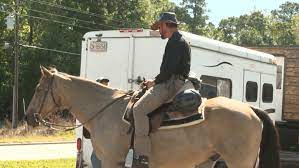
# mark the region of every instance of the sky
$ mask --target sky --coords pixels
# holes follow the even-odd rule
[[[210,11],[206,14],[209,16],[209,21],[215,24],[216,26],[222,20],[220,19],[226,18],[232,16],[239,16],[256,10],[260,10],[264,12],[265,13],[270,13],[270,11],[274,9],[278,9],[280,5],[288,1],[291,2],[295,2],[299,3],[299,0],[206,0],[207,5],[207,9]],[[176,3],[177,4],[178,4],[183,0],[169,0]]]

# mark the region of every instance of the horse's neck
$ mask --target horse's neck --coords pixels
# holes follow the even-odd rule
[[[115,97],[119,97],[120,91],[115,90],[97,84],[90,81],[87,81],[76,77],[68,76],[67,80],[63,78],[58,78],[57,85],[57,90],[61,96],[61,104],[69,108],[71,113],[78,119],[81,123],[91,119],[95,114],[99,112],[102,108],[115,99]],[[89,131],[91,122],[90,121],[85,126]]]

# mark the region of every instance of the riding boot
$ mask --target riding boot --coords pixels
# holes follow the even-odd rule
[[[141,155],[143,156],[138,156],[134,157],[133,164],[132,168],[149,168],[149,161],[148,156]]]

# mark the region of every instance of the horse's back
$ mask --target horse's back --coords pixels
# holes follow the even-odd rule
[[[239,101],[231,99],[224,97],[217,97],[215,98],[214,98],[207,100],[204,106],[204,110],[206,119],[210,119],[208,118],[212,115],[220,116],[222,117],[222,115],[230,117],[237,117],[250,119],[255,118],[253,119],[259,120],[258,118],[252,109],[251,109],[249,104]]]
[[[204,112],[205,120],[209,123],[209,127],[217,129],[222,128],[232,129],[230,127],[234,128],[233,130],[236,128],[253,129],[257,129],[261,128],[262,122],[251,108],[249,104],[239,101],[223,97],[218,97],[211,99],[207,100],[204,106]]]
[[[214,150],[221,155],[227,162],[230,166],[228,167],[238,167],[243,164],[242,161],[248,160],[248,163],[253,163],[253,162],[257,155],[261,139],[262,131],[262,122],[255,113],[250,107],[250,105],[242,102],[222,97],[217,97],[206,101],[204,113],[210,134],[209,133],[209,138],[213,145]]]

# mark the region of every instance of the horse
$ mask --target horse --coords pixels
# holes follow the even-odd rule
[[[152,154],[150,157],[150,168],[191,168],[208,160],[212,156],[219,154],[225,161],[229,168],[253,168],[258,164],[260,168],[279,168],[279,153],[278,136],[273,122],[266,112],[242,102],[222,97],[216,97],[205,101],[203,114],[204,119],[200,122],[186,126],[167,129],[161,129],[149,135],[152,143]],[[60,109],[68,109],[84,126],[90,133],[92,145],[98,158],[101,158],[103,168],[117,168],[122,167],[127,153],[129,149],[131,136],[127,132],[130,127],[129,124],[123,121],[123,114],[130,99],[125,91],[102,85],[93,81],[59,72],[55,69],[48,69],[41,66],[41,77],[31,101],[28,107],[26,116],[28,125],[37,126],[44,119],[51,114]]]

